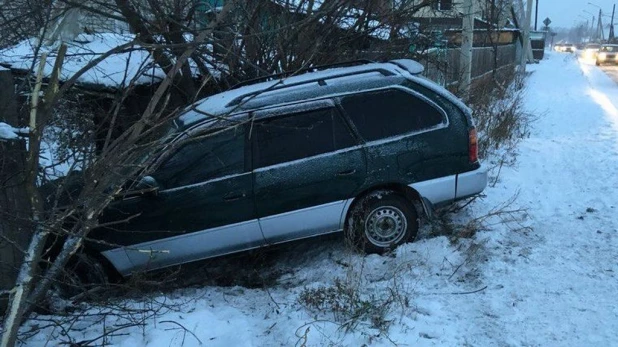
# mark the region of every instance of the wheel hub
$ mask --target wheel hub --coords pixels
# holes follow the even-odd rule
[[[407,230],[407,222],[405,216],[401,210],[393,206],[383,206],[373,210],[367,217],[365,225],[365,232],[369,241],[375,245],[381,247],[388,247],[400,241],[404,237]]]

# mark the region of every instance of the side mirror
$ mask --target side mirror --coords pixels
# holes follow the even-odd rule
[[[122,192],[116,197],[119,199],[124,199],[136,197],[151,197],[157,195],[160,187],[157,181],[151,176],[144,176],[138,181],[132,189],[128,191]]]
[[[138,190],[137,191],[146,189],[159,188],[159,185],[155,178],[151,176],[143,176],[137,183],[134,188],[134,190]]]

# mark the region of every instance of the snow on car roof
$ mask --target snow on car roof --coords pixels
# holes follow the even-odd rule
[[[274,94],[280,94],[281,90],[288,94],[294,92],[315,90],[321,86],[324,79],[326,84],[331,86],[341,83],[353,83],[368,86],[374,81],[384,79],[384,75],[379,71],[384,71],[396,77],[411,79],[421,85],[430,89],[456,104],[464,110],[469,110],[460,100],[447,90],[428,80],[417,76],[425,69],[420,63],[407,59],[401,59],[390,62],[382,63],[369,63],[357,66],[333,68],[289,77],[282,79],[249,85],[210,96],[199,101],[178,118],[178,123],[185,125],[192,125],[205,119],[210,115],[217,117],[236,112],[242,109],[241,105],[237,101],[245,102],[250,99],[272,98]],[[328,91],[324,89],[324,95],[329,95]],[[298,97],[302,99],[302,93],[297,93]]]

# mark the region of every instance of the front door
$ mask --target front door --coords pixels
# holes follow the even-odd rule
[[[181,142],[172,153],[168,153],[157,170],[151,175],[160,189],[156,195],[128,198],[109,209],[107,220],[126,220],[115,227],[118,231],[113,233],[108,229],[107,239],[123,246],[130,263],[121,267],[131,267],[120,271],[126,273],[133,269],[157,268],[229,253],[262,245],[264,241],[255,214],[253,199],[253,181],[245,155],[249,153],[246,146],[244,127],[236,126],[225,129],[194,131]],[[119,250],[103,254],[109,257],[119,256]]]
[[[270,244],[307,237],[340,229],[343,211],[347,199],[352,198],[365,181],[366,162],[364,150],[359,144],[333,103],[329,101],[320,101],[276,110],[271,110],[263,116],[257,113],[251,137],[253,144],[254,183],[256,210],[266,242]],[[269,114],[279,114],[274,117],[268,117]]]

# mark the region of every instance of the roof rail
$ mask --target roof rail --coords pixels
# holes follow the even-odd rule
[[[320,86],[326,85],[326,80],[369,73],[374,72],[378,72],[386,76],[392,76],[396,73],[384,68],[372,68],[370,69],[353,71],[351,72],[346,72],[304,80],[295,83],[287,84],[283,84],[277,83],[271,87],[260,90],[255,90],[238,96],[231,100],[226,106],[230,107],[239,105],[245,98],[256,96],[262,93],[277,90],[288,88],[305,84],[315,83],[316,81]]]
[[[331,68],[345,67],[349,67],[362,65],[372,63],[375,61],[364,59],[360,60],[356,60],[316,66],[304,68],[299,70],[294,71],[290,71],[269,75],[256,78],[244,81],[234,85],[231,89],[236,89],[245,86],[261,82],[265,82],[278,79],[299,75],[304,73],[311,72],[319,71]]]
[[[393,60],[387,61],[405,70],[414,75],[418,75],[424,72],[424,66],[418,62],[414,60],[410,59],[395,59],[397,60]]]

